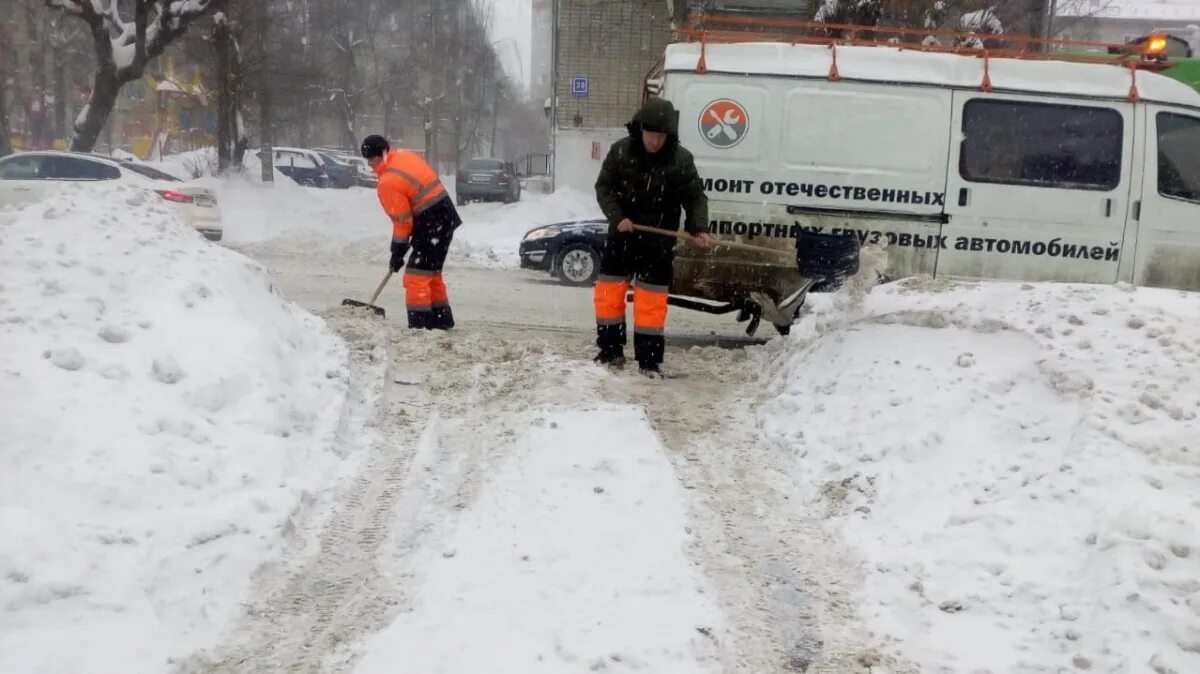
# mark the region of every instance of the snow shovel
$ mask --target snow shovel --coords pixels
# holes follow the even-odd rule
[[[714,240],[712,245],[771,255],[790,259],[794,256],[791,252],[775,249],[728,241]],[[667,236],[687,241],[692,240],[692,235],[681,232],[634,224],[634,230]]]
[[[377,315],[382,317],[386,316],[385,309],[374,304],[394,272],[389,269],[387,273],[372,296],[369,302],[366,303],[350,299],[343,299],[342,306],[360,307],[369,308]]]

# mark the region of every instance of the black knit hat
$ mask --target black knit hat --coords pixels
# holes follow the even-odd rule
[[[387,140],[383,136],[377,135],[370,135],[364,139],[361,145],[361,153],[363,157],[368,159],[376,157],[380,157],[390,150],[390,146]]]

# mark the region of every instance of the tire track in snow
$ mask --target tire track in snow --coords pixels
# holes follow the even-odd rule
[[[335,312],[329,319],[351,348],[351,380],[356,389],[341,422],[339,451],[347,455],[366,452],[357,475],[331,491],[335,499],[308,497],[284,528],[287,545],[281,558],[264,565],[256,572],[257,596],[251,600],[245,617],[223,645],[212,653],[198,653],[182,663],[178,669],[185,674],[236,672],[282,672],[295,673],[329,671],[328,657],[340,643],[356,639],[362,630],[384,625],[401,588],[381,588],[375,562],[380,545],[386,540],[398,498],[403,487],[421,489],[419,473],[409,480],[409,468],[419,444],[412,441],[430,421],[421,400],[413,400],[413,391],[399,391],[390,382],[390,361],[384,324]]]
[[[850,570],[856,565],[822,517],[812,515],[788,495],[804,477],[795,458],[770,445],[761,434],[752,411],[764,383],[745,351],[694,347],[684,352],[668,353],[668,364],[679,377],[656,383],[619,375],[606,380],[606,399],[642,404],[668,452],[681,483],[694,495],[690,519],[700,532],[691,554],[717,586],[733,643],[725,645],[726,671],[759,674],[771,672],[848,673],[917,671],[881,657],[856,616],[852,594],[860,581]]]
[[[339,430],[341,454],[367,453],[354,477],[325,495],[306,498],[285,527],[286,548],[280,558],[263,565],[255,574],[256,596],[251,599],[244,618],[219,647],[193,655],[177,665],[179,674],[352,672],[362,638],[386,626],[410,602],[410,591],[420,586],[421,570],[407,562],[440,529],[453,527],[457,513],[470,505],[478,495],[491,463],[502,460],[522,429],[503,422],[504,417],[527,412],[532,405],[564,403],[562,396],[547,384],[545,360],[554,347],[534,333],[521,333],[516,339],[496,339],[493,329],[446,334],[399,331],[389,340],[383,322],[350,318],[341,310],[327,317],[351,347],[353,395]],[[428,376],[423,387],[393,383],[393,364],[399,363],[407,380],[415,369]]]
[[[353,380],[366,387],[347,416],[344,437],[351,442],[356,427],[367,427],[368,455],[356,477],[331,500],[313,497],[293,518],[288,551],[257,574],[258,593],[241,624],[214,654],[200,654],[183,663],[182,674],[245,672],[352,672],[364,640],[407,608],[423,577],[411,558],[442,531],[452,531],[459,513],[474,501],[492,469],[505,460],[530,411],[540,406],[582,408],[602,402],[644,406],[692,500],[688,507],[698,541],[687,553],[716,585],[730,628],[715,635],[727,672],[865,672],[882,663],[860,630],[850,597],[857,581],[833,534],[788,498],[789,486],[802,479],[790,456],[764,442],[751,411],[759,386],[745,352],[711,347],[669,348],[668,363],[683,378],[650,382],[635,373],[612,374],[590,365],[591,343],[578,332],[489,323],[442,335],[397,330],[389,344],[353,349],[356,365]],[[418,387],[393,385],[389,363],[427,375],[426,383]],[[358,324],[334,321],[344,335]],[[892,673],[905,670],[887,662]]]

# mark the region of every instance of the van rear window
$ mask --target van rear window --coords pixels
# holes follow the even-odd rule
[[[1025,102],[974,99],[965,104],[963,119],[963,141],[960,162],[960,174],[967,181],[1051,188],[1089,190],[1113,190],[1121,183],[1124,121],[1120,112],[1109,108]]]
[[[1179,114],[1159,113],[1157,119],[1158,161],[1158,192],[1164,196],[1200,202],[1200,119]]]

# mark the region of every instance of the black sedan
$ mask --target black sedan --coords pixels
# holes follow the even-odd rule
[[[608,231],[608,224],[603,218],[557,223],[535,228],[526,233],[519,247],[522,268],[549,272],[565,284],[580,286],[592,285],[599,274],[600,258]]]

